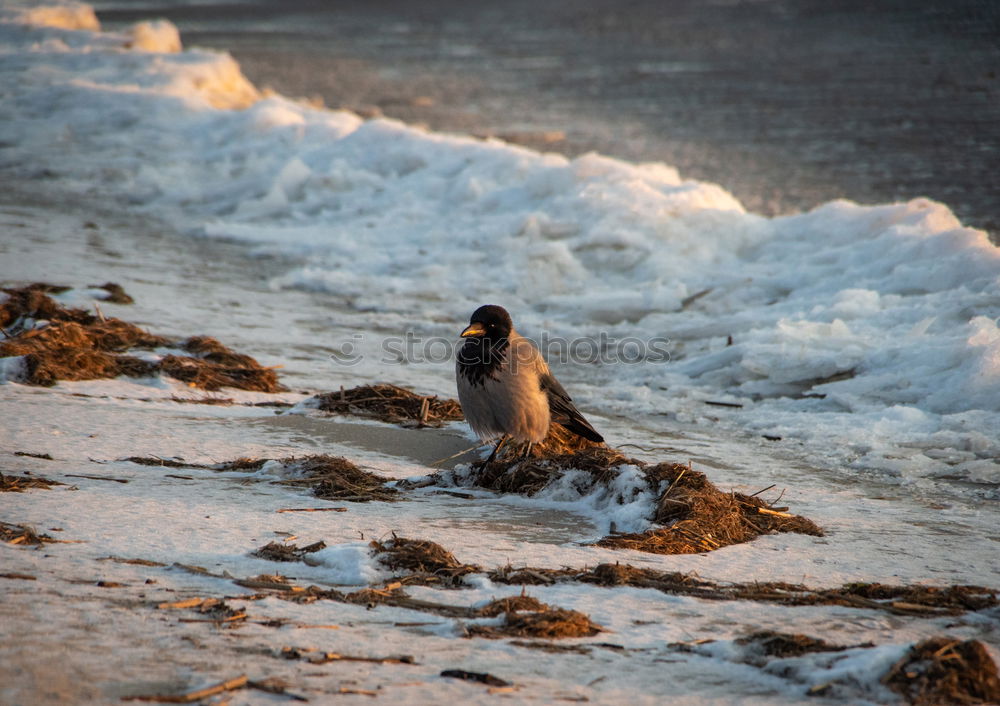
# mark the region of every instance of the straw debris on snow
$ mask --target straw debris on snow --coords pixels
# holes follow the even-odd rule
[[[590,441],[567,429],[558,423],[552,423],[545,439],[539,444],[533,446],[532,451],[534,456],[547,457],[564,454],[573,454],[581,451],[596,452],[600,449],[609,450],[605,443]]]
[[[372,553],[377,561],[393,571],[403,570],[407,572],[404,583],[440,583],[443,579],[452,585],[460,584],[463,576],[481,571],[479,567],[460,563],[454,555],[439,544],[427,540],[411,539],[393,536],[390,540],[370,542]]]
[[[499,625],[485,625],[477,624],[466,627],[471,636],[491,638],[510,637],[526,637],[547,639],[585,637],[596,635],[604,629],[595,623],[586,615],[577,611],[552,607],[545,604],[540,604],[540,609],[514,610],[504,612],[503,622]]]
[[[704,474],[681,464],[661,463],[643,470],[649,480],[664,488],[658,496],[653,522],[660,526],[641,533],[615,534],[598,541],[599,546],[628,549],[660,554],[677,554],[698,553],[749,541],[761,535],[773,532],[791,532],[823,537],[824,530],[806,518],[774,509],[761,498],[735,492],[725,493],[709,482]]]
[[[522,459],[509,457],[471,466],[466,474],[450,472],[436,474],[418,484],[469,485],[531,497],[551,486],[569,472],[583,472],[572,482],[581,497],[600,489],[610,490],[624,467],[638,468],[646,487],[656,500],[647,519],[655,526],[646,531],[637,533],[614,533],[598,541],[599,546],[635,550],[660,554],[680,554],[704,552],[747,541],[772,532],[792,532],[822,536],[823,530],[809,519],[787,513],[787,508],[775,508],[759,497],[735,492],[726,493],[711,483],[704,474],[686,465],[665,462],[653,465],[626,456],[601,444],[573,452]]]
[[[382,588],[372,587],[345,593],[332,589],[323,589],[313,586],[298,590],[282,591],[281,596],[298,603],[311,603],[317,600],[331,600],[374,608],[381,605],[397,607],[440,615],[449,618],[473,620],[503,616],[502,623],[494,625],[471,623],[466,625],[465,632],[469,637],[531,637],[552,639],[593,635],[603,629],[580,612],[551,606],[522,595],[494,601],[480,608],[421,600],[409,596],[397,581]]]
[[[60,482],[51,480],[43,477],[30,475],[16,475],[0,472],[0,492],[22,492],[28,489],[47,489],[53,486],[60,486],[66,484]]]
[[[390,569],[407,572],[398,579],[392,579],[383,587],[370,587],[347,593],[311,587],[290,591],[290,600],[305,602],[324,599],[369,606],[388,605],[435,613],[449,617],[474,619],[503,617],[502,623],[496,625],[472,624],[465,627],[468,636],[556,638],[590,636],[603,629],[581,612],[547,605],[523,593],[494,600],[479,608],[430,602],[412,598],[402,589],[405,584],[431,585],[444,582],[451,588],[462,587],[461,576],[482,570],[477,566],[463,564],[439,544],[430,541],[395,537],[383,542],[373,541],[370,546],[375,559]],[[324,547],[322,541],[303,548],[272,543],[256,551],[251,555],[276,561],[303,561],[306,554]]]
[[[386,486],[387,479],[365,470],[345,458],[326,455],[317,455],[300,458],[292,458],[280,460],[285,473],[296,474],[302,477],[278,481],[279,484],[292,485],[305,485],[311,487],[315,496],[323,499],[359,502],[400,500],[400,491]]]
[[[496,617],[507,613],[528,611],[535,612],[545,610],[546,606],[536,598],[523,594],[493,600],[489,603],[478,610],[478,614],[484,617]]]
[[[937,636],[913,645],[901,659],[882,678],[883,683],[915,706],[931,706],[939,704],[963,704],[1000,703],[1000,679],[996,665],[981,642],[974,640],[964,641],[943,636]]]
[[[888,612],[892,614],[925,617],[957,615],[970,611],[980,611],[1000,606],[995,590],[979,586],[957,585],[939,587],[918,585],[894,586],[882,584],[852,583],[830,588],[812,588],[804,585],[778,582],[720,583],[677,572],[667,572],[617,563],[604,563],[591,569],[523,567],[502,566],[487,573],[493,583],[517,585],[544,585],[568,582],[580,582],[604,587],[629,586],[657,590],[668,594],[689,596],[707,600],[733,601],[737,600],[800,606],[833,605]]]
[[[323,499],[356,502],[403,500],[398,489],[387,486],[388,480],[374,473],[362,469],[346,458],[322,454],[301,457],[290,457],[274,460],[279,465],[273,470],[284,478],[273,481],[275,484],[311,488],[315,496]],[[240,458],[230,461],[212,464],[204,464],[152,457],[129,457],[122,460],[153,467],[159,466],[173,468],[195,468],[227,472],[257,472],[272,460],[266,459]]]
[[[39,320],[90,320],[93,316],[84,310],[63,308],[47,295],[68,291],[69,288],[43,283],[35,283],[24,287],[0,289],[7,296],[0,304],[0,325],[7,331],[16,330],[14,325],[24,318]]]
[[[528,637],[545,639],[593,636],[604,629],[581,612],[547,605],[522,592],[522,594],[494,600],[477,610],[477,614],[483,617],[494,617],[503,616],[503,621],[500,625],[478,624],[467,626],[468,635],[491,638],[508,637]]]
[[[297,545],[288,543],[271,542],[257,550],[250,552],[252,556],[272,561],[283,562],[287,562],[302,561],[307,554],[313,553],[324,549],[327,545],[322,541],[318,541],[300,548]]]
[[[178,342],[153,334],[122,320],[62,306],[47,294],[65,290],[42,282],[25,287],[3,290],[7,297],[0,305],[0,324],[6,337],[0,344],[0,357],[24,357],[15,379],[28,384],[49,386],[60,380],[83,380],[119,377],[148,377],[163,373],[195,387],[212,390],[229,387],[265,392],[276,392],[285,389],[278,383],[276,371],[261,366],[251,357],[233,352],[214,339],[198,336]],[[167,355],[155,361],[122,354],[133,349],[153,349],[166,346],[181,347],[193,356]],[[102,287],[109,290],[109,300],[122,303],[132,299],[117,285],[108,283]],[[38,327],[42,320],[48,324]]]
[[[0,540],[12,545],[35,546],[59,541],[46,534],[40,534],[34,529],[27,525],[21,525],[0,521]]]
[[[745,600],[798,606],[821,605],[836,605],[889,612],[895,614],[928,617],[954,615],[993,608],[1000,605],[995,590],[978,586],[957,585],[941,587],[919,585],[901,586],[866,583],[852,583],[832,588],[811,588],[803,585],[778,582],[720,583],[677,572],[666,572],[617,563],[603,563],[591,569],[523,567],[506,566],[489,570],[474,564],[463,563],[444,547],[432,541],[393,536],[390,540],[371,542],[372,557],[391,570],[405,572],[395,574],[391,582],[403,585],[434,585],[454,588],[468,586],[461,578],[470,574],[485,573],[492,582],[510,585],[549,585],[559,583],[583,583],[609,588],[628,586],[653,589],[669,594],[724,601]]]
[[[817,589],[792,584],[755,582],[743,584],[718,583],[683,574],[643,569],[621,564],[603,564],[591,569],[499,568],[488,572],[475,564],[465,564],[436,542],[394,536],[391,540],[371,542],[372,557],[397,573],[384,587],[368,587],[348,594],[308,591],[294,600],[328,598],[371,606],[388,605],[428,611],[452,617],[505,617],[501,625],[472,625],[466,631],[471,635],[489,637],[561,637],[587,635],[601,626],[591,625],[587,616],[561,608],[553,608],[523,594],[499,599],[477,609],[413,600],[402,590],[405,585],[422,585],[449,588],[470,587],[461,578],[472,573],[484,573],[497,584],[536,585],[575,582],[611,588],[628,585],[709,600],[770,602],[785,605],[838,605],[926,618],[954,615],[998,606],[995,592],[975,586],[928,587],[922,586],[889,586],[878,584],[847,584],[839,588]],[[755,633],[737,642],[746,646],[747,659],[771,658],[848,649],[806,636],[775,633]],[[868,595],[882,596],[881,601],[864,597]]]
[[[833,652],[847,650],[851,647],[831,644],[824,640],[801,634],[789,634],[772,631],[757,632],[736,640],[736,644],[747,647],[747,661],[753,663],[757,654],[762,658],[779,658],[792,657],[815,652]],[[766,663],[767,659],[758,659],[758,666]],[[859,647],[872,647],[871,642]]]
[[[719,584],[682,574],[637,568],[624,564],[601,564],[591,570],[501,567],[487,573],[494,582],[518,585],[547,584],[570,581],[606,586],[630,585],[712,600],[749,600],[790,605],[840,605],[914,616],[954,615],[998,605],[993,590],[975,586],[895,586],[857,582],[828,590],[778,582],[743,584]],[[546,459],[533,459],[523,462],[499,462],[480,466],[472,478],[485,486],[536,494],[568,467],[585,471],[593,483],[605,482],[614,476],[616,465],[626,461],[640,465],[645,472],[646,483],[662,489],[654,520],[667,522],[687,519],[675,508],[680,502],[693,507],[696,518],[706,495],[732,514],[746,515],[758,508],[766,509],[763,520],[809,522],[772,508],[756,497],[722,493],[691,467],[672,464],[646,465],[605,448]],[[451,552],[432,541],[396,537],[371,543],[373,555],[378,562],[399,573],[393,580],[400,585],[427,585],[441,587],[462,587],[465,575],[484,572],[482,567],[462,563]],[[346,459],[324,456],[282,459],[280,473],[299,477],[276,481],[283,484],[310,486],[339,500],[395,499],[402,494],[381,477],[358,468]],[[267,462],[263,459],[241,459],[202,467],[217,470],[259,470]],[[352,600],[378,604],[394,593],[376,592],[352,595]],[[137,462],[171,467],[189,465],[170,460],[133,458]],[[663,527],[648,532],[661,546],[670,527]],[[282,555],[293,560],[303,557],[295,547],[282,550]],[[635,535],[612,535],[601,543],[621,537],[635,542]],[[410,488],[406,482],[396,484],[402,491]],[[760,523],[760,518],[750,515],[750,522]]]
[[[597,446],[586,450],[533,457],[523,460],[512,460],[508,458],[499,458],[489,463],[473,465],[472,473],[468,478],[469,484],[506,493],[512,493],[532,497],[570,470],[585,471],[591,478],[582,485],[577,486],[583,495],[597,485],[607,485],[616,476],[621,465],[634,462],[615,450],[605,446]]]
[[[422,396],[410,390],[394,385],[382,383],[362,386],[317,395],[311,399],[319,410],[336,414],[368,417],[389,423],[412,427],[440,426],[447,422],[462,420],[463,416],[458,402],[453,399],[441,399],[436,396]]]

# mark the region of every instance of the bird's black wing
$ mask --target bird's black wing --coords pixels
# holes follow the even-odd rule
[[[540,387],[547,394],[552,422],[558,423],[579,436],[595,442],[604,442],[603,436],[598,433],[575,407],[569,395],[551,373],[543,373],[540,377]]]

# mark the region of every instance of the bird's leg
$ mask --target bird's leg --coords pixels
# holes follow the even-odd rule
[[[531,441],[528,441],[523,454],[522,459],[530,458],[533,444]]]
[[[489,464],[493,461],[497,454],[500,449],[506,441],[508,437],[505,435],[500,438],[500,439],[495,446],[492,452],[488,458],[483,464],[484,466]]]

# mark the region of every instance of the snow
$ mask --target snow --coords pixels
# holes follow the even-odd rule
[[[132,28],[129,48],[134,50],[159,53],[173,53],[180,52],[182,48],[179,30],[166,19],[136,23]]]
[[[746,602],[717,603],[640,589],[569,584],[530,588],[538,600],[585,612],[612,632],[580,643],[613,642],[626,650],[596,647],[586,656],[525,650],[507,641],[461,640],[462,621],[395,608],[230,599],[256,617],[294,621],[280,630],[250,623],[236,633],[179,621],[149,606],[194,595],[223,597],[244,593],[229,580],[185,573],[175,562],[237,577],[287,572],[297,583],[352,587],[377,584],[391,575],[370,556],[367,541],[397,535],[438,541],[468,564],[583,567],[618,561],[722,581],[789,581],[818,587],[858,581],[1000,584],[995,506],[1000,480],[1000,254],[982,232],[963,227],[945,205],[921,199],[872,207],[837,201],[807,213],[772,219],[749,213],[719,186],[683,179],[673,168],[588,155],[575,159],[333,111],[257,91],[228,54],[182,48],[175,27],[160,19],[121,33],[102,32],[88,6],[5,2],[0,10],[0,171],[11,188],[0,200],[0,279],[75,285],[59,299],[86,308],[107,294],[94,283],[117,280],[137,299],[131,307],[100,301],[101,310],[171,337],[207,334],[280,370],[290,393],[204,392],[163,379],[63,382],[50,389],[0,383],[0,462],[69,484],[4,497],[2,518],[81,543],[47,545],[40,551],[1,545],[3,571],[35,574],[38,582],[0,580],[3,660],[19,677],[0,680],[0,701],[115,703],[124,695],[192,688],[240,673],[284,676],[320,699],[343,684],[383,690],[401,703],[493,701],[483,687],[439,678],[442,668],[488,671],[519,683],[518,701],[586,697],[596,703],[662,703],[666,693],[687,703],[798,703],[808,688],[837,678],[854,685],[832,696],[851,702],[885,700],[876,676],[907,644],[943,632],[996,644],[996,613],[925,619],[840,607],[787,607]],[[305,403],[288,413],[251,405],[263,401],[304,402],[312,392],[378,380],[454,397],[451,344],[477,304],[505,303],[524,333],[552,344],[588,340],[669,339],[667,361],[645,347],[640,362],[551,360],[557,373],[598,429],[640,459],[690,461],[722,489],[786,491],[782,503],[826,528],[828,536],[772,535],[704,555],[661,557],[588,545],[608,530],[643,529],[652,503],[633,467],[623,467],[610,490],[590,489],[573,472],[531,499],[475,491],[473,501],[422,490],[401,503],[347,503],[347,512],[277,513],[279,509],[329,505],[279,481],[289,468],[273,463],[254,473],[146,467],[118,459],[149,455],[209,464],[246,456],[277,459],[316,453],[342,455],[389,480],[424,476],[432,463],[472,445],[464,425],[418,431],[319,415]],[[742,663],[735,638],[761,628],[801,632],[843,644],[877,643],[877,648],[786,660],[764,670]],[[313,646],[346,654],[418,654],[418,666],[339,664],[336,673],[270,656],[286,645]],[[518,592],[475,575],[463,591],[407,587],[415,598],[468,606]],[[255,548],[294,536],[298,545],[327,542],[307,563],[280,564],[249,556]],[[63,660],[65,677],[28,661],[30,653]],[[231,397],[233,406],[179,404],[171,398]],[[162,561],[165,568],[97,561],[111,555]],[[717,641],[688,654],[668,645],[707,637]],[[16,378],[21,360],[0,359],[0,378]],[[275,697],[247,690],[240,702],[271,703]],[[407,360],[399,361],[408,332],[416,342]],[[53,461],[14,456],[14,452],[51,453]],[[126,583],[119,590],[94,586],[98,579]],[[337,623],[339,631],[299,627]]]
[[[55,5],[45,5],[30,7],[32,3],[22,2],[20,7],[13,7],[8,16],[20,23],[72,30],[79,30],[100,31],[100,26],[92,7],[83,3],[67,2]]]
[[[387,580],[391,576],[391,572],[377,566],[373,562],[368,544],[363,542],[356,542],[325,548],[308,556],[307,563],[328,569],[322,572],[323,580],[336,585],[357,586],[365,586]]]
[[[27,375],[27,371],[25,367],[25,356],[13,356],[11,357],[0,358],[0,381],[16,380],[21,379]]]

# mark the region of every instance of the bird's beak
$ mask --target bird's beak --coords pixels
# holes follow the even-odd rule
[[[478,322],[473,322],[461,332],[461,337],[482,336],[486,334],[486,329],[482,323]]]

